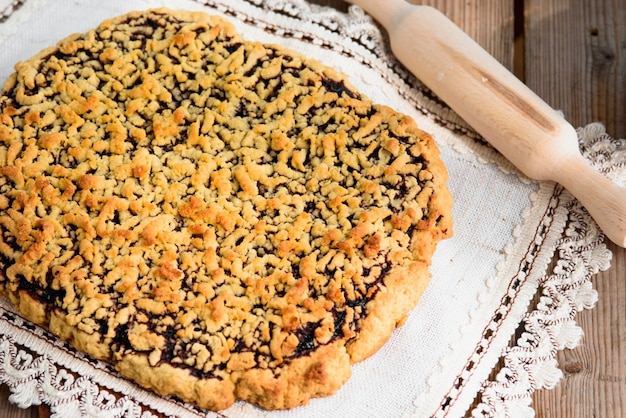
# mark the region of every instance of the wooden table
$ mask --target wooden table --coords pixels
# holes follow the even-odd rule
[[[567,119],[576,127],[600,120],[613,138],[626,138],[626,0],[425,0],[414,2],[436,7],[446,14],[553,107],[564,111]],[[555,418],[626,417],[626,252],[609,241],[608,245],[614,255],[610,269],[594,277],[594,286],[600,295],[596,308],[578,313],[577,321],[586,334],[578,348],[559,352],[557,360],[565,376],[553,390],[538,390],[532,398],[536,416]],[[3,385],[0,389],[0,418],[31,418],[47,416],[49,411],[44,407],[21,410],[8,403],[8,390]],[[347,10],[348,4],[340,0],[314,0],[315,3],[329,5],[343,11]]]

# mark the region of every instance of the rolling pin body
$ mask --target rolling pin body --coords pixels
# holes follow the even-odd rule
[[[626,246],[626,189],[619,187],[592,168],[580,154],[576,131],[563,117],[540,98],[444,15],[433,7],[412,5],[403,0],[349,0],[372,15],[388,31],[392,49],[397,58],[418,78],[529,178],[555,181],[563,185],[584,205],[608,237],[622,247]]]

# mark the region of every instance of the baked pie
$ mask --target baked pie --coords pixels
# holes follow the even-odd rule
[[[104,22],[95,30],[72,36],[15,66],[15,73],[6,81],[0,100],[0,293],[10,299],[24,316],[93,357],[111,362],[121,373],[144,387],[217,411],[241,398],[267,409],[293,408],[315,397],[331,395],[349,379],[352,365],[376,352],[417,303],[430,278],[428,268],[437,243],[452,234],[451,196],[446,186],[447,172],[432,138],[409,117],[371,101],[352,86],[344,75],[296,52],[278,46],[243,40],[227,19],[202,13],[157,9],[130,13]]]

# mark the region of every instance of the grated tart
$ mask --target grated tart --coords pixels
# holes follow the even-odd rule
[[[278,46],[243,40],[229,21],[202,13],[157,9],[131,13],[103,22],[97,29],[67,38],[16,66],[0,97],[0,293],[8,297],[23,315],[91,356],[112,362],[123,375],[160,394],[174,396],[212,410],[225,409],[239,398],[269,409],[286,409],[307,403],[310,398],[331,395],[349,379],[352,365],[376,352],[417,303],[430,278],[428,267],[437,242],[452,235],[451,196],[446,186],[447,172],[432,138],[409,117],[372,102],[352,86],[344,75],[296,52]]]

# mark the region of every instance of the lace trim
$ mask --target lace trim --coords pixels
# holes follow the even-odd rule
[[[565,348],[576,348],[584,332],[575,322],[576,314],[584,309],[592,309],[598,300],[597,292],[593,289],[591,279],[594,274],[609,268],[612,254],[604,244],[604,236],[582,205],[568,192],[561,188],[561,195],[569,214],[564,234],[557,247],[558,261],[552,273],[542,278],[539,284],[539,301],[522,319],[516,344],[507,348],[501,358],[504,365],[493,380],[485,382],[479,395],[481,402],[472,412],[472,417],[535,417],[531,406],[533,391],[542,388],[554,388],[563,375],[556,362],[556,353]],[[580,146],[583,154],[599,170],[611,178],[624,182],[626,171],[626,141],[613,139],[607,135],[602,124],[594,123],[578,130]]]
[[[3,371],[0,380],[3,384],[7,384],[12,393],[9,398],[11,402],[22,408],[27,408],[34,405],[48,404],[54,412],[53,416],[74,416],[78,410],[81,416],[93,416],[105,413],[112,417],[150,418],[157,417],[149,412],[143,411],[142,407],[127,396],[119,398],[105,390],[92,383],[89,376],[82,376],[78,377],[64,368],[60,368],[48,355],[40,356],[33,356],[29,350],[23,349],[9,336],[0,336],[0,366]],[[20,390],[15,390],[18,385]]]
[[[521,259],[519,264],[512,266],[514,271],[504,271],[504,266],[512,264],[503,259],[497,270],[498,274],[494,275],[487,284],[488,288],[496,287],[503,278],[510,278],[506,291],[497,293],[502,295],[497,308],[482,330],[481,337],[472,354],[461,368],[456,378],[432,415],[434,417],[455,416],[456,411],[468,408],[463,403],[467,404],[471,399],[460,400],[464,389],[470,381],[477,378],[475,374],[486,371],[485,364],[494,364],[498,358],[485,359],[489,354],[494,352],[494,347],[498,346],[496,339],[510,336],[518,323],[520,309],[526,309],[537,289],[537,285],[553,253],[547,250],[543,243],[552,241],[562,234],[561,228],[565,213],[558,191],[547,185],[541,185],[540,193],[553,193],[542,216],[540,225],[531,235],[504,250],[507,258]],[[515,246],[523,248],[526,253],[520,258],[519,251]],[[517,235],[526,228],[520,226],[517,231]],[[534,210],[529,208],[525,218]],[[458,344],[463,344],[462,338]],[[471,312],[470,317],[475,314]]]
[[[13,0],[6,4],[1,4],[2,9],[0,11],[0,23],[6,22],[11,16],[14,13],[22,7],[27,0]]]
[[[33,12],[43,6],[47,0],[0,0],[0,44],[4,43],[8,38],[14,34],[19,24],[27,20]],[[1,25],[3,24],[10,20],[10,19],[14,21],[14,25]]]

